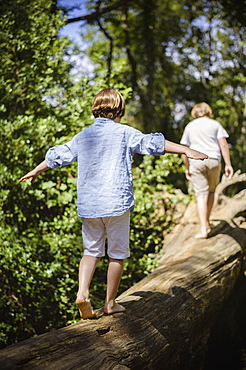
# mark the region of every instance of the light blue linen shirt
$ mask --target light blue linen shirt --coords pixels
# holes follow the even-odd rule
[[[128,209],[133,210],[134,206],[134,199],[132,181],[132,161],[134,153],[154,155],[160,155],[164,154],[165,146],[165,139],[162,133],[148,134],[144,134],[137,130],[129,126],[123,124],[117,123],[112,120],[104,118],[96,118],[93,124],[79,133],[70,141],[65,144],[55,146],[49,149],[45,158],[48,167],[55,168],[63,165],[67,165],[78,160],[78,178],[77,182],[78,204],[78,216],[86,218],[93,218],[114,216],[118,216],[126,212]]]

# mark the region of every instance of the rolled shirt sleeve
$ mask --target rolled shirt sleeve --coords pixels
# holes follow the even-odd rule
[[[49,149],[46,154],[45,159],[47,164],[49,168],[56,168],[61,166],[70,164],[75,161],[77,160],[77,154],[76,135],[72,140],[66,143],[61,145],[57,145]]]
[[[132,154],[136,153],[144,155],[146,154],[149,155],[163,155],[165,152],[165,140],[164,135],[160,133],[156,133],[144,134],[139,131],[134,129],[134,130],[130,136],[130,145]]]

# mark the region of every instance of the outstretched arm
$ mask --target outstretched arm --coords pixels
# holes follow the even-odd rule
[[[208,158],[209,157],[205,154],[189,148],[188,146],[184,145],[177,144],[166,140],[165,143],[165,152],[170,153],[181,154],[184,163],[186,168],[186,173],[185,173],[187,180],[191,180],[191,176],[189,168],[189,163],[188,158],[196,159],[199,160],[203,160]]]
[[[22,182],[30,178],[32,178],[32,183],[34,182],[41,172],[42,172],[49,169],[45,160],[39,164],[35,169],[29,172],[18,181],[21,182]]]
[[[209,157],[205,154],[195,150],[191,149],[187,146],[182,145],[171,142],[172,141],[165,140],[165,152],[167,153],[171,153],[185,155],[189,158],[199,160],[203,160],[208,158]]]
[[[234,171],[233,170],[231,163],[229,149],[227,141],[225,137],[223,137],[219,139],[218,140],[221,151],[225,164],[225,173],[228,178],[231,179]]]

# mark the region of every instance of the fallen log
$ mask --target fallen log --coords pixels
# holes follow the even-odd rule
[[[246,190],[244,189],[231,198],[226,196],[226,188],[240,182],[245,185],[246,175],[237,173],[230,182],[223,181],[216,194],[216,205],[211,216],[215,225],[207,240],[196,240],[194,236],[198,227],[195,200],[190,203],[183,217],[165,240],[159,266],[155,271],[121,295],[117,300],[127,308],[126,312],[107,316],[103,315],[99,309],[97,312],[98,318],[93,320],[82,320],[76,324],[38,336],[0,350],[0,368],[4,370],[27,369],[67,370],[72,369],[87,369],[120,370],[126,369],[165,370],[202,369],[209,336],[213,325],[220,311],[245,268],[246,230]]]

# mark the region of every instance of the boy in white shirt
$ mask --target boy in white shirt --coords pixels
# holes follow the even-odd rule
[[[204,239],[206,238],[210,228],[209,224],[209,220],[214,201],[214,195],[215,189],[219,181],[221,168],[221,152],[225,163],[225,173],[227,177],[231,178],[233,174],[233,169],[231,165],[229,150],[226,138],[229,136],[226,131],[218,121],[212,119],[212,108],[207,104],[203,102],[194,106],[191,112],[191,116],[195,119],[186,126],[182,137],[180,143],[187,146],[192,149],[200,151],[208,155],[209,158],[202,161],[196,161],[189,159],[184,155],[182,156],[186,169],[186,178],[192,181],[197,201],[197,209],[200,221],[200,232],[194,237]]]

